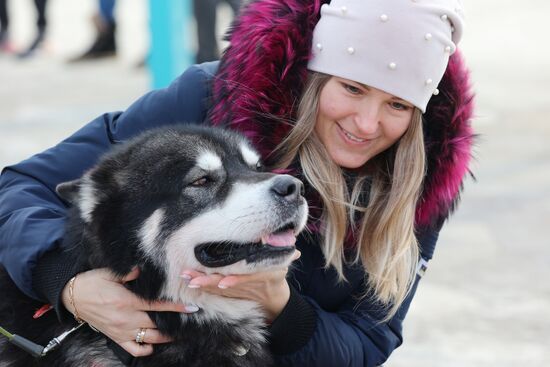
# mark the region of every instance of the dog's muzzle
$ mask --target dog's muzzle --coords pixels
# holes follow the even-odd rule
[[[253,263],[263,260],[275,260],[292,254],[295,250],[296,234],[304,228],[307,217],[307,203],[303,197],[304,187],[301,181],[289,175],[279,175],[270,180],[270,189],[266,192],[273,204],[274,212],[270,222],[281,223],[277,225],[269,224],[261,238],[250,238],[250,242],[223,241],[202,243],[196,246],[194,250],[196,259],[203,265],[211,268],[227,266],[245,259],[247,263]]]

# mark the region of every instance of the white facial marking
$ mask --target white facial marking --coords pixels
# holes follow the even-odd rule
[[[197,166],[206,171],[214,171],[222,167],[222,161],[218,155],[211,151],[204,151],[198,155],[197,162],[196,161]]]
[[[88,177],[83,177],[82,183],[79,194],[79,200],[78,205],[80,209],[81,215],[84,221],[88,223],[92,222],[92,213],[98,203],[97,197],[96,196],[97,194],[92,182]]]
[[[244,143],[240,145],[242,155],[246,163],[251,166],[255,166],[258,162],[260,160],[260,156],[247,145],[247,144]]]
[[[143,251],[150,255],[152,259],[160,259],[164,257],[159,256],[159,251],[163,248],[158,244],[159,239],[159,235],[161,232],[161,225],[165,215],[164,209],[158,208],[160,209],[155,210],[151,216],[147,218],[140,229],[139,233],[139,237],[141,240],[141,247]]]

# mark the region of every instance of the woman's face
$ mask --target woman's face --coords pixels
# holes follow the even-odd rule
[[[315,131],[335,163],[344,168],[354,169],[362,166],[370,159],[391,146],[404,134],[410,124],[414,108],[411,104],[383,91],[346,79],[332,76],[321,91],[319,111],[315,127]]]

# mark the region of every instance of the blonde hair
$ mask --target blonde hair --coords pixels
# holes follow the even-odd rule
[[[421,112],[415,108],[410,125],[398,142],[384,152],[369,160],[357,176],[350,194],[347,186],[343,169],[333,162],[314,130],[318,112],[320,92],[331,76],[312,71],[305,87],[298,110],[297,121],[287,137],[279,144],[274,153],[277,168],[287,168],[298,155],[305,180],[319,193],[323,205],[321,219],[322,250],[325,257],[325,267],[335,267],[341,281],[345,280],[343,269],[345,261],[344,246],[348,229],[354,230],[357,243],[354,262],[361,261],[366,274],[367,293],[387,307],[386,317],[380,321],[385,321],[392,317],[409,292],[414,280],[419,254],[418,244],[414,232],[415,210],[425,172],[425,154],[423,140]],[[367,188],[369,201],[365,208],[360,201]]]

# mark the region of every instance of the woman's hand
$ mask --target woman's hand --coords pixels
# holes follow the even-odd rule
[[[117,278],[107,269],[96,269],[78,274],[73,284],[73,298],[79,317],[117,343],[135,357],[148,355],[153,352],[152,344],[171,342],[171,339],[161,334],[145,311],[197,312],[198,308],[193,305],[189,306],[167,302],[148,302],[138,297],[122,285],[139,277],[139,269],[135,268],[121,279]],[[70,299],[69,284],[64,287],[62,294],[62,301],[64,305],[71,313],[76,314]],[[142,328],[146,330],[142,343],[136,343],[136,337]]]
[[[272,321],[279,315],[286,305],[290,296],[290,289],[286,279],[288,268],[244,275],[232,275],[224,276],[220,274],[212,274],[208,275],[194,270],[183,270],[181,277],[187,280],[189,288],[199,288],[208,292],[226,297],[246,299],[256,301],[266,313],[267,320]],[[300,253],[297,249],[292,260],[296,260],[300,257]]]

